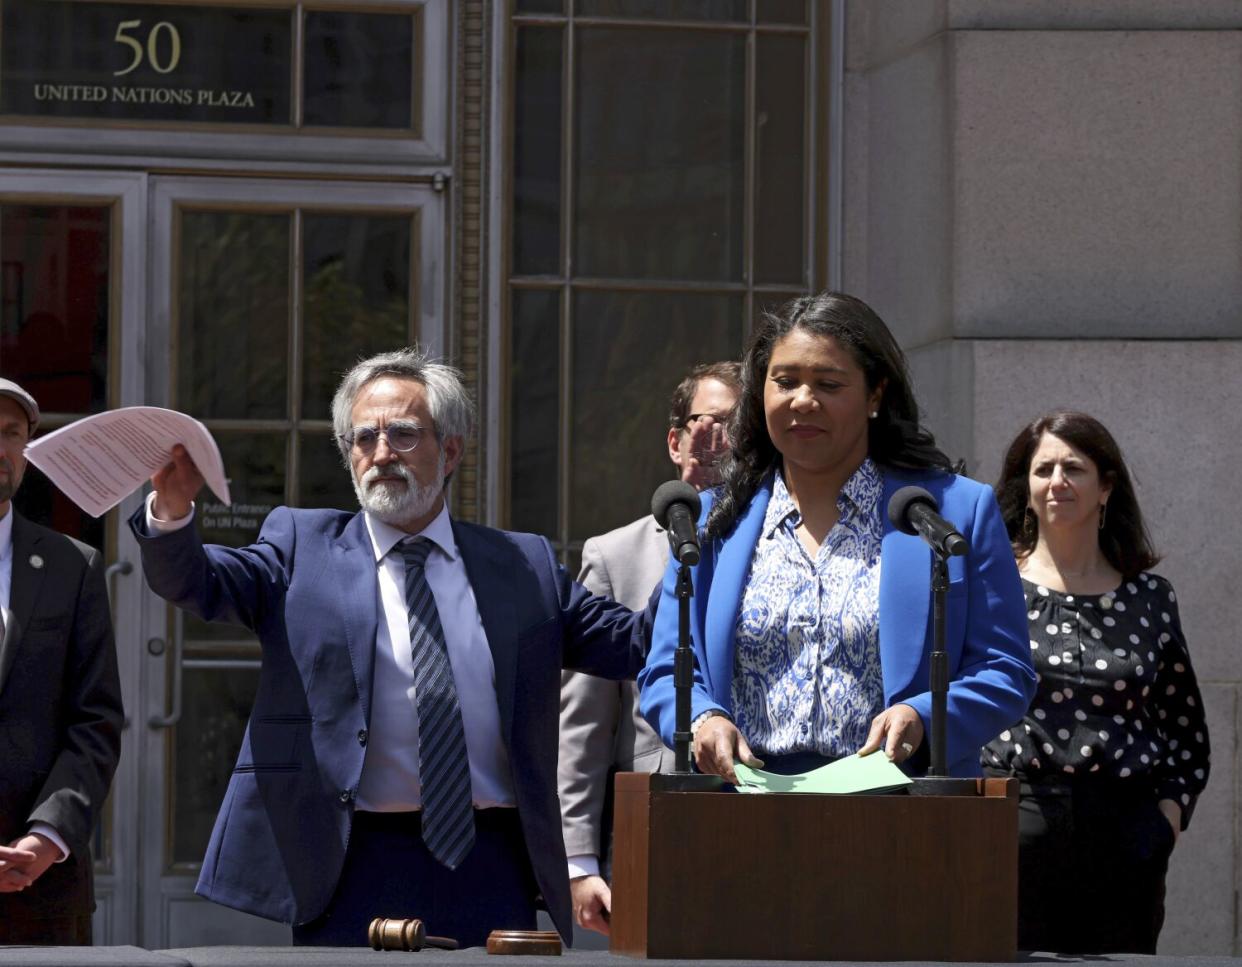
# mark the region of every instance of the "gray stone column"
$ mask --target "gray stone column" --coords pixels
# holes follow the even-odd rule
[[[1208,712],[1214,754],[1211,783],[1173,857],[1162,953],[1238,954],[1239,875],[1237,745],[1242,653],[1238,647],[1242,525],[1229,503],[1242,474],[1242,147],[1242,5],[1228,0],[971,0],[849,0],[845,92],[845,288],[865,297],[890,324],[909,353],[929,423],[949,453],[966,458],[972,475],[994,481],[1003,449],[1023,423],[1052,408],[1070,406],[1095,414],[1115,433],[1139,482],[1140,499],[1164,561],[1158,569],[1174,583]]]

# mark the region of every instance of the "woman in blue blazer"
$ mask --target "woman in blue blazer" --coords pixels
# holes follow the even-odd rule
[[[954,474],[952,465],[920,423],[904,357],[884,322],[863,302],[846,294],[829,293],[794,300],[761,321],[743,361],[742,394],[729,425],[732,450],[704,513],[702,560],[694,570],[691,626],[696,663],[692,703],[693,752],[698,768],[735,782],[734,761],[795,773],[849,754],[879,750],[914,773],[927,770],[925,734],[930,730],[931,551],[922,539],[897,532],[887,520],[887,502],[895,490],[912,483],[932,492],[944,516],[971,542],[970,555],[950,559],[946,645],[950,668],[946,756],[951,776],[980,775],[979,748],[1025,712],[1034,690],[1022,589],[1005,529],[990,487]],[[673,656],[677,640],[676,565],[669,566],[656,619],[652,651],[639,678],[642,712],[670,745],[674,728]]]

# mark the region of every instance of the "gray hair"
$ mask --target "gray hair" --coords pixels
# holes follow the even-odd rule
[[[349,455],[350,447],[342,438],[351,428],[352,409],[359,394],[366,385],[380,378],[391,377],[415,380],[424,386],[437,440],[453,437],[468,438],[473,429],[474,405],[464,384],[461,372],[453,367],[435,360],[416,346],[392,352],[381,353],[360,361],[343,377],[333,398],[332,413],[334,435],[346,467],[350,467]]]

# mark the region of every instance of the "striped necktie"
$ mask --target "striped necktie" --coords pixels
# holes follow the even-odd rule
[[[422,835],[429,852],[448,868],[455,869],[470,851],[475,838],[470,769],[460,706],[437,607],[425,573],[426,560],[434,545],[428,540],[420,538],[397,545],[405,563],[405,587],[415,684],[415,701],[419,730],[419,762],[422,808]]]

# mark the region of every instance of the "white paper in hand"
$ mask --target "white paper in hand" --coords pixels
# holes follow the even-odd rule
[[[207,428],[199,421],[183,413],[158,407],[134,406],[89,416],[40,438],[25,448],[26,458],[52,480],[61,491],[86,512],[96,518],[108,512],[171,460],[172,447],[179,443],[184,445],[210,489],[225,504],[232,504],[219,448]]]

